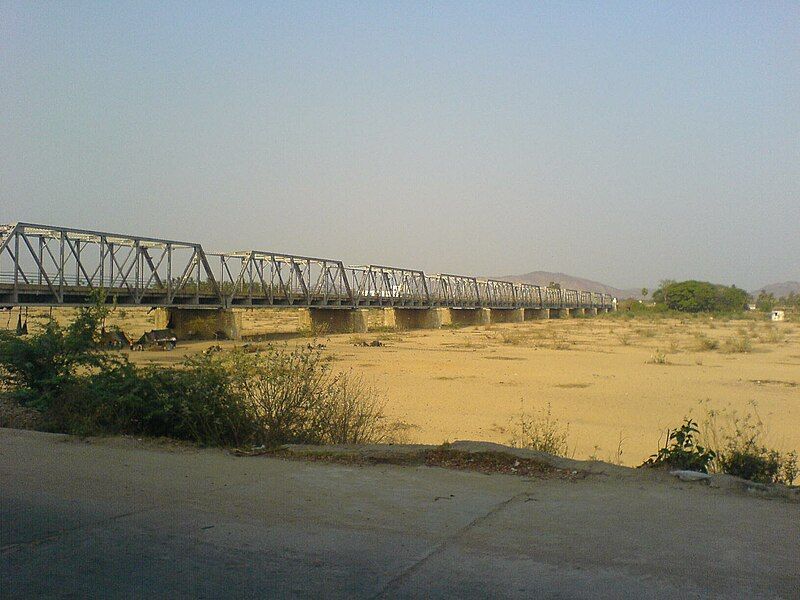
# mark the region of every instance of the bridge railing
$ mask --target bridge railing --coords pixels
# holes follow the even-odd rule
[[[3,290],[13,303],[24,302],[51,304],[85,304],[87,291],[102,289],[113,294],[117,303],[158,305],[220,303],[222,298],[200,244],[137,236],[128,236],[85,230],[25,223],[18,223],[3,230],[0,245],[0,270],[3,274],[2,283],[10,285],[10,291]]]
[[[516,287],[514,283],[500,280],[489,279],[478,282],[479,291],[483,305],[492,308],[516,308],[520,306],[517,298]]]
[[[356,306],[383,306],[414,307],[429,306],[431,302],[431,297],[426,276],[423,271],[377,265],[366,265],[368,266],[348,267],[347,272],[351,279],[351,285],[354,291]]]
[[[519,306],[525,308],[542,308],[544,299],[542,289],[540,286],[530,284],[520,283],[516,285],[516,294]]]
[[[536,308],[613,307],[613,298],[609,295],[449,274],[428,275],[419,270],[373,265],[346,267],[338,260],[253,250],[227,253],[206,253],[198,243],[25,223],[0,225],[0,305],[80,305],[90,303],[93,291],[106,291],[106,301],[153,306],[309,306],[354,307],[365,306],[488,308]]]
[[[440,305],[458,308],[480,308],[482,305],[478,282],[477,278],[471,277],[448,274],[440,274],[435,276],[439,281]]]
[[[214,266],[222,292],[225,306],[351,306],[355,300],[342,262],[337,260],[275,253],[254,250],[241,252],[208,254]]]

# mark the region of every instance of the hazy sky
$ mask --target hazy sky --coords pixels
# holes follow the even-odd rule
[[[0,2],[0,11],[0,221],[25,220],[199,241],[209,250],[254,248],[467,274],[504,274],[540,270],[563,271],[622,287],[650,285],[662,278],[700,278],[752,288],[800,275],[800,2],[573,3],[454,2],[450,3],[122,3]]]

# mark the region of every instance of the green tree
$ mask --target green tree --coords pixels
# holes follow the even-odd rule
[[[668,281],[663,281],[661,285],[653,294],[653,299],[658,303],[665,304],[669,309],[686,312],[741,311],[745,306],[748,299],[748,294],[735,286],[727,286],[692,280],[680,282]]]
[[[774,294],[766,292],[762,290],[759,294],[756,300],[756,305],[757,309],[765,312],[769,312],[773,310],[776,304],[776,300]]]

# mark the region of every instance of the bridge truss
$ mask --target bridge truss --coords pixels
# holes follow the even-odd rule
[[[609,294],[535,286],[530,284],[446,274],[427,274],[419,270],[374,265],[345,266],[342,261],[254,250],[225,253],[208,253],[197,243],[25,223],[0,225],[0,306],[84,306],[96,302],[98,297],[117,304],[163,307],[227,308],[241,306],[356,308],[365,307],[436,308],[611,308],[615,300]]]

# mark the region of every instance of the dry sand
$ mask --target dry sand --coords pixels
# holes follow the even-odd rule
[[[412,443],[440,443],[446,440],[469,439],[508,443],[515,418],[523,411],[530,414],[551,406],[553,416],[569,427],[569,444],[576,458],[596,458],[633,466],[655,451],[667,428],[678,426],[686,415],[702,421],[707,405],[744,414],[756,408],[767,429],[769,444],[784,450],[800,450],[800,324],[788,322],[773,324],[763,320],[666,319],[662,320],[602,318],[543,321],[451,329],[332,335],[320,340],[337,368],[354,370],[385,397],[388,418],[403,424],[405,441]],[[260,343],[308,343],[308,339],[289,335],[299,321],[297,310],[259,310],[244,313],[245,333],[269,337]],[[133,353],[134,360],[173,363],[215,342],[185,342],[174,351]],[[112,318],[133,335],[151,327],[152,317],[135,308]],[[726,352],[727,340],[747,337],[753,346],[749,352]],[[720,349],[699,350],[698,334],[721,343]],[[362,347],[354,344],[379,339],[385,344],[381,347]],[[56,311],[58,319],[68,320],[70,311]]]

